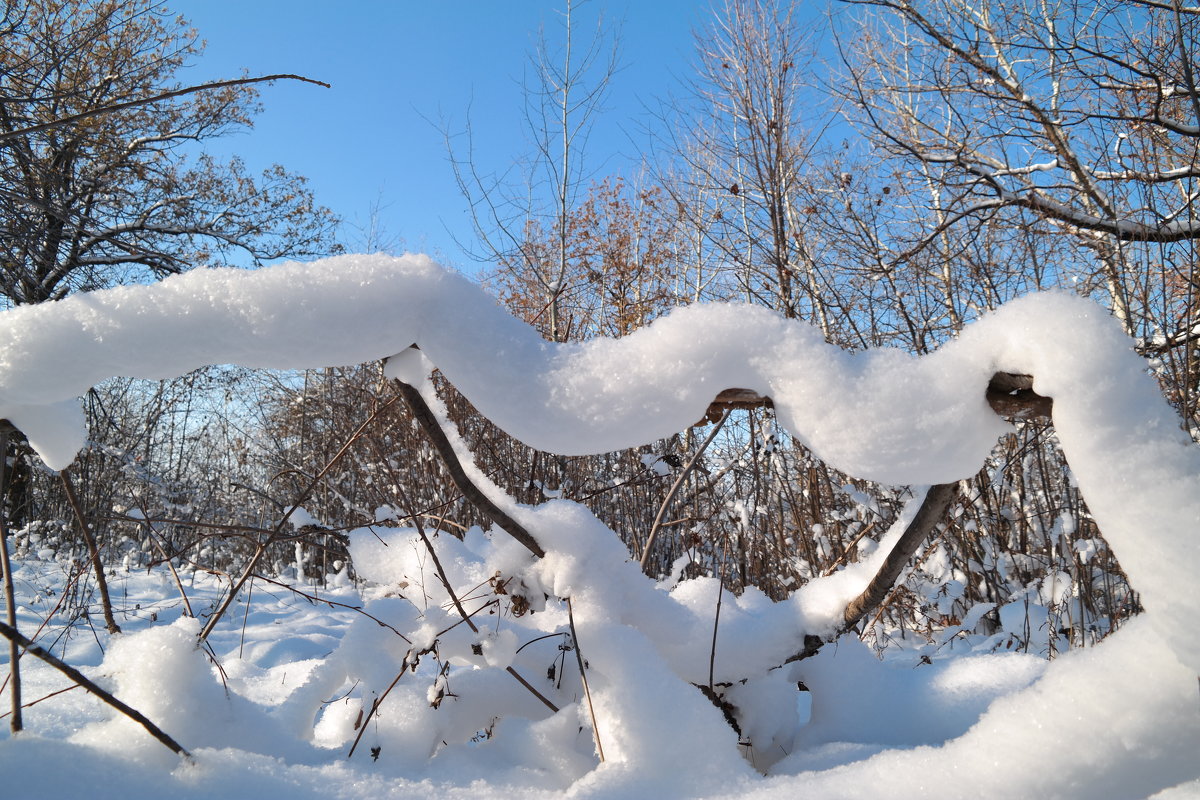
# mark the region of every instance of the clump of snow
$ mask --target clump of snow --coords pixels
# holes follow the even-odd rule
[[[925,483],[970,474],[1005,427],[982,401],[990,364],[947,358],[932,366],[891,349],[852,356],[824,343],[816,330],[758,307],[734,304],[682,308],[624,339],[552,345],[498,307],[478,286],[422,257],[346,256],[305,264],[284,264],[251,272],[228,269],[193,271],[148,286],[122,287],[69,297],[56,303],[21,307],[0,314],[0,413],[27,430],[52,469],[67,465],[82,442],[79,415],[63,404],[109,376],[170,377],[213,362],[258,367],[293,368],[353,364],[398,353],[414,343],[490,419],[528,444],[567,454],[602,452],[661,439],[695,422],[719,390],[737,385],[772,395],[783,424],[823,456],[856,474],[890,482]],[[400,355],[392,369],[420,374],[420,358]],[[924,409],[916,419],[893,413],[896,408]]]
[[[97,672],[113,684],[114,694],[149,718],[185,748],[232,747],[251,752],[274,754],[288,752],[293,739],[261,709],[244,698],[226,693],[205,654],[197,647],[198,621],[183,617],[171,625],[152,627],[114,640]],[[121,714],[87,726],[70,738],[74,742],[113,752],[125,758],[172,766],[178,759],[139,725]]]
[[[384,374],[386,378],[398,380],[413,386],[420,386],[428,377],[434,367],[419,349],[411,347],[386,359],[384,367]]]
[[[320,526],[319,521],[314,517],[304,507],[298,507],[292,510],[288,518],[289,525],[294,529],[298,529],[310,526]]]
[[[1043,675],[1025,689],[998,697],[1002,692],[1024,684],[1041,668],[1026,657],[1010,655],[973,659],[939,674],[928,667],[902,666],[889,681],[880,674],[890,667],[872,664],[862,654],[851,658],[844,670],[832,664],[813,680],[842,682],[839,700],[851,706],[866,695],[857,721],[839,722],[831,706],[818,712],[814,694],[814,721],[828,711],[828,723],[839,728],[817,732],[828,742],[927,744],[910,750],[875,747],[800,749],[778,769],[795,774],[793,786],[810,797],[884,796],[902,798],[928,797],[932,785],[938,793],[994,797],[1141,797],[1194,778],[1200,733],[1200,715],[1196,711],[1196,674],[1181,664],[1146,619],[1133,621],[1098,647],[1070,652],[1046,666]],[[973,725],[964,726],[990,697],[996,697]],[[965,703],[977,711],[956,716],[953,712]],[[828,769],[841,759],[854,762],[839,769]],[[923,687],[916,684],[931,673],[935,679]],[[945,719],[936,718],[934,709],[950,712]],[[748,797],[775,796],[765,789]],[[966,726],[961,736],[945,737]]]

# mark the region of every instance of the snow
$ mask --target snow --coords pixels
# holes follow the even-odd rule
[[[345,256],[307,264],[286,264],[251,272],[228,269],[193,271],[148,286],[120,287],[11,310],[0,316],[0,414],[24,430],[52,469],[67,465],[82,442],[81,417],[68,402],[108,376],[167,378],[207,364],[232,363],[253,367],[291,368],[353,364],[397,354],[414,344],[487,416],[515,437],[546,450],[567,454],[593,453],[640,445],[676,433],[698,419],[719,390],[736,386],[771,394],[784,424],[826,458],[857,475],[893,483],[933,483],[972,473],[1004,427],[984,403],[981,389],[992,373],[986,362],[945,357],[922,362],[893,349],[852,356],[824,343],[816,330],[758,307],[738,304],[686,307],[623,339],[552,345],[502,310],[478,286],[422,257]],[[919,417],[893,413],[896,408],[924,409]]]
[[[880,661],[854,638],[825,647],[816,657],[784,665],[808,634],[831,633],[846,602],[862,590],[918,505],[920,492],[872,554],[774,604],[753,589],[733,597],[714,580],[647,581],[617,538],[583,506],[558,498],[532,508],[515,504],[468,463],[472,478],[546,548],[540,560],[497,530],[433,538],[445,579],[474,614],[477,631],[463,623],[419,532],[383,525],[406,511],[381,507],[375,526],[351,533],[351,554],[367,587],[337,586],[322,592],[371,615],[320,608],[282,593],[256,597],[242,618],[217,630],[211,655],[195,648],[196,622],[181,617],[165,578],[124,573],[122,636],[68,641],[67,657],[153,719],[196,755],[183,763],[132,725],[71,692],[30,709],[30,732],[0,743],[0,767],[12,796],[213,797],[459,797],[487,792],[535,797],[848,797],[879,796],[1193,797],[1200,782],[1200,712],[1195,693],[1200,664],[1200,456],[1119,328],[1102,309],[1066,293],[1031,295],[987,316],[934,354],[920,359],[889,349],[851,355],[828,346],[810,326],[737,304],[685,307],[623,339],[555,346],[506,314],[481,289],[423,257],[349,256],[253,271],[206,270],[0,313],[0,413],[23,430],[51,469],[65,468],[83,441],[78,395],[108,376],[167,377],[213,362],[277,368],[334,366],[388,357],[388,374],[419,386],[436,414],[443,411],[425,376],[436,365],[488,418],[531,445],[569,455],[643,445],[689,426],[722,388],[742,387],[772,396],[781,424],[834,466],[856,476],[900,484],[947,482],[974,474],[1005,427],[986,405],[983,391],[994,371],[1030,373],[1038,392],[1054,398],[1055,430],[1091,510],[1147,611],[1097,646],[1046,662],[1026,653]],[[1071,592],[1067,575],[1053,575],[997,611],[1024,621]],[[28,585],[53,584],[53,550],[27,559],[17,575]],[[743,740],[695,686],[711,683],[734,705]],[[41,697],[63,684],[48,668],[29,665],[29,694]],[[561,710],[554,713],[516,682],[509,667],[536,685]],[[971,630],[991,607],[976,606],[945,639]],[[200,575],[194,602],[214,599],[219,586]],[[22,628],[40,625],[37,607],[22,607]],[[590,708],[582,688],[575,649],[586,664]],[[344,756],[360,732],[364,741],[352,760]],[[358,720],[386,692],[377,715]]]

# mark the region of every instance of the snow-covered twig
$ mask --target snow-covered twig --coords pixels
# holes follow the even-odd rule
[[[646,541],[640,561],[641,568],[644,572],[648,569],[649,561],[658,532],[661,528],[666,514],[673,500],[686,479],[716,436],[729,418],[729,410],[726,410],[688,462],[683,468],[661,504],[652,525]]]
[[[569,627],[587,703],[597,752],[600,762],[605,762],[605,757],[597,722],[585,666],[585,661],[582,655],[575,624],[571,598],[567,596],[566,601],[568,612]]]
[[[8,551],[8,525],[5,516],[4,509],[0,506],[0,569],[3,573],[3,584],[8,624],[16,634],[16,613],[15,594],[11,563]],[[10,694],[12,706],[10,728],[13,734],[19,733],[23,728],[21,693],[21,679],[19,667],[19,648],[17,642],[10,637]],[[10,433],[13,427],[5,420],[0,420],[0,497],[5,496],[7,464],[7,453]]]
[[[958,484],[956,482],[931,486],[915,516],[888,555],[875,576],[861,594],[848,604],[844,612],[842,631],[847,631],[855,625],[868,613],[880,604],[891,590],[904,566],[943,517],[957,493]]]
[[[419,520],[414,518],[417,531],[432,559],[438,576],[453,604],[463,620],[473,632],[478,633],[479,629],[472,619],[472,615],[467,612],[451,584],[439,557]],[[555,714],[559,708],[533,686],[510,665],[505,670],[511,675]]]

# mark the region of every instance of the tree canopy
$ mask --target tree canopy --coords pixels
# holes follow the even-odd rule
[[[202,151],[205,140],[251,126],[259,107],[256,90],[250,85],[225,86],[93,115],[88,112],[119,106],[181,87],[179,72],[204,49],[193,29],[154,0],[87,2],[83,0],[27,0],[6,4],[0,36],[0,297],[13,306],[60,298],[72,292],[180,272],[190,267],[223,264],[236,256],[256,264],[280,258],[321,255],[333,251],[334,214],[316,204],[303,179],[276,164],[255,177],[238,158],[222,164]],[[46,128],[44,124],[67,118],[77,121]]]

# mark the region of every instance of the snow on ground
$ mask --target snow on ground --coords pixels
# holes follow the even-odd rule
[[[77,395],[108,376],[163,377],[211,363],[300,368],[353,363],[397,353],[413,342],[491,419],[532,445],[567,453],[603,451],[653,440],[688,426],[719,390],[737,385],[772,395],[782,423],[840,470],[893,483],[943,482],[973,474],[1004,427],[983,402],[986,380],[997,370],[1032,373],[1037,391],[1054,397],[1057,432],[1090,507],[1148,611],[1095,648],[1043,662],[1024,655],[974,655],[943,660],[878,662],[856,641],[844,639],[813,658],[778,668],[807,633],[822,633],[873,572],[873,564],[854,565],[776,605],[752,591],[724,601],[712,673],[738,711],[745,744],[692,683],[707,683],[716,584],[700,580],[656,587],[642,577],[614,536],[583,508],[564,499],[522,508],[491,491],[538,539],[549,555],[536,563],[513,541],[479,531],[436,544],[449,581],[482,609],[479,633],[460,624],[417,533],[383,526],[355,534],[351,548],[370,585],[339,584],[332,596],[352,606],[364,602],[373,619],[262,587],[209,640],[222,675],[194,645],[197,624],[182,617],[166,576],[123,574],[118,584],[126,633],[116,639],[80,626],[55,646],[193,749],[194,762],[185,763],[75,690],[30,708],[27,734],[0,743],[5,796],[454,797],[487,793],[598,797],[838,797],[887,796],[1090,797],[1189,796],[1200,782],[1200,625],[1200,457],[1116,326],[1100,308],[1064,293],[1028,297],[972,325],[957,341],[920,360],[889,349],[851,356],[825,345],[810,328],[749,306],[687,307],[622,340],[551,346],[496,307],[478,288],[421,257],[356,256],[247,272],[212,270],[0,313],[0,412],[26,431],[50,466],[64,466],[80,442]],[[23,629],[33,629],[62,588],[53,563],[31,559],[20,566]],[[572,606],[605,763],[600,764],[568,630],[566,595]],[[346,758],[360,714],[387,691],[353,759]],[[553,714],[504,671],[510,666],[534,682],[561,711]],[[60,686],[47,669],[29,666],[29,698]],[[193,603],[215,602],[212,578],[196,576]],[[398,673],[437,638],[438,648],[389,689]],[[409,357],[395,367],[416,383],[424,367]],[[532,602],[536,614],[511,615],[514,594]]]

